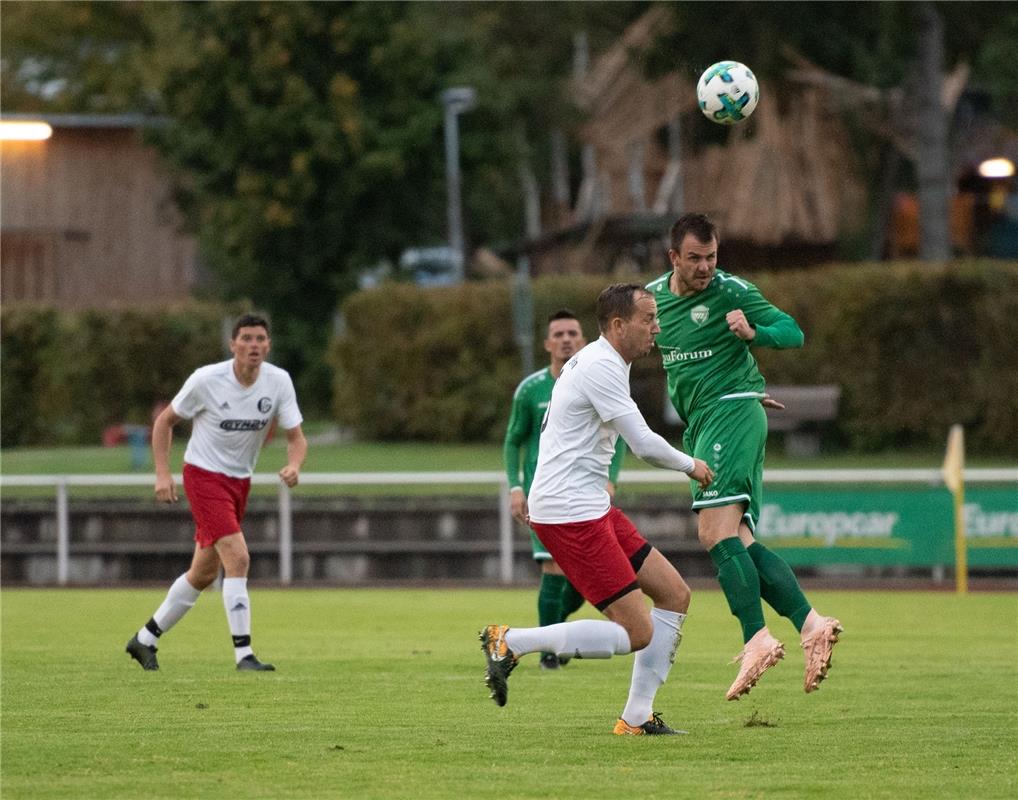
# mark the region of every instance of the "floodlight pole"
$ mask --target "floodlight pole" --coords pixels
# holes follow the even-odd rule
[[[465,270],[465,253],[462,214],[461,183],[459,156],[458,115],[472,109],[476,102],[476,90],[471,87],[454,87],[441,92],[441,98],[444,108],[444,132],[446,161],[448,240],[450,249],[456,254],[455,274],[457,283],[463,281]]]

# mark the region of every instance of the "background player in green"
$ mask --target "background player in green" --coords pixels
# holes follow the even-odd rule
[[[765,381],[751,352],[751,347],[801,348],[804,336],[795,319],[768,302],[752,284],[717,268],[718,230],[708,217],[700,214],[686,214],[671,226],[669,258],[673,269],[647,286],[656,299],[661,331],[656,340],[666,370],[668,393],[677,412],[686,422],[684,451],[707,462],[717,477],[706,491],[692,484],[700,543],[708,550],[732,612],[741,623],[744,642],[740,672],[725,696],[731,701],[750,691],[764,671],[784,657],[783,645],[770,634],[764,623],[761,599],[790,620],[800,632],[806,659],[805,692],[813,692],[828,673],[833,645],[842,629],[838,620],[818,614],[808,602],[787,562],[755,540],[753,535],[759,516],[767,425],[764,406],[782,408],[765,394]]]
[[[550,357],[550,365],[525,378],[515,390],[509,422],[504,441],[504,462],[510,489],[510,504],[513,517],[522,524],[527,525],[527,501],[537,464],[541,426],[554,384],[564,364],[586,344],[580,324],[573,311],[561,309],[550,314],[544,346]],[[550,554],[529,526],[534,559],[541,565],[542,575],[538,598],[538,621],[540,626],[560,623],[583,605],[584,599],[569,582]],[[608,494],[614,499],[615,485],[626,451],[625,442],[619,437],[609,472]],[[553,653],[543,653],[540,662],[542,669],[554,669],[569,660],[560,658]],[[520,474],[522,454],[522,481]]]

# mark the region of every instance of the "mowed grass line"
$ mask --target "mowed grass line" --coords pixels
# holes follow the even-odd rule
[[[358,442],[319,443],[312,438],[304,470],[318,472],[502,470],[502,448],[500,443]],[[0,451],[0,471],[7,475],[28,474],[98,474],[131,472],[131,448],[122,446],[38,447],[8,448]],[[943,451],[897,451],[888,453],[858,454],[849,453],[827,454],[808,459],[786,457],[780,444],[769,448],[767,466],[771,468],[939,468],[943,460]],[[263,448],[257,470],[272,473],[285,463],[285,440],[278,436]],[[1013,466],[1014,458],[986,457],[970,454],[967,460],[970,466]],[[182,460],[187,434],[177,431],[171,455],[171,464],[178,470]],[[648,465],[628,452],[624,469],[650,469]],[[146,449],[146,463],[143,472],[152,472],[151,453]],[[676,439],[674,445],[681,447],[681,442]]]
[[[409,442],[349,442],[320,444],[312,441],[304,472],[377,472],[502,471],[502,450],[499,444],[448,444]],[[131,450],[125,446],[109,447],[19,448],[0,450],[0,471],[4,476],[75,474],[131,474]],[[772,447],[767,462],[768,469],[901,468],[940,468],[943,457],[941,452],[898,452],[887,454],[827,454],[811,459],[789,459],[779,447]],[[302,485],[296,490],[295,499],[346,496],[370,497],[409,496],[492,496],[498,491],[494,484],[462,485],[433,484],[400,486]],[[622,480],[620,498],[645,494],[690,496],[686,478],[661,469],[661,484],[627,483]],[[70,500],[121,499],[152,501],[152,487],[145,485],[126,487],[72,487]],[[256,469],[270,475],[285,464],[285,443],[280,436],[263,449]],[[3,499],[51,500],[55,490],[51,487],[9,487],[3,487]],[[969,457],[968,466],[1014,466],[1014,459]],[[176,437],[170,462],[177,473],[181,469],[186,435]],[[624,464],[624,470],[652,470],[648,464],[629,453]],[[254,497],[273,498],[278,490],[273,486],[256,486],[251,490]],[[145,466],[133,474],[152,475],[151,455],[147,451]]]
[[[235,673],[220,595],[206,592],[190,615],[163,639],[160,673],[144,673],[122,652],[125,641],[163,598],[156,590],[4,590],[2,597],[2,790],[3,798],[232,797],[260,798],[649,797],[732,798],[1013,798],[1016,793],[1016,594],[813,592],[818,608],[838,614],[847,628],[829,680],[812,696],[802,692],[802,660],[792,626],[769,615],[773,630],[787,643],[788,655],[745,700],[732,704],[722,698],[736,668],[727,663],[741,645],[723,597],[716,591],[696,591],[673,676],[659,694],[657,707],[671,724],[690,730],[690,736],[622,739],[609,733],[627,695],[632,656],[572,663],[557,673],[540,672],[534,655],[525,659],[510,678],[509,706],[500,710],[487,698],[476,632],[484,622],[532,624],[534,590],[259,590],[252,590],[255,650],[280,668],[273,674]]]

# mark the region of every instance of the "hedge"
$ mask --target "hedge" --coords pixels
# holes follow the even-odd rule
[[[943,445],[950,424],[964,423],[972,452],[990,455],[1018,455],[1018,263],[983,260],[936,266],[920,264],[859,264],[746,275],[776,304],[796,316],[807,335],[803,350],[756,352],[765,375],[771,383],[837,383],[843,388],[841,412],[828,441],[860,452]],[[341,307],[344,328],[330,343],[328,361],[333,373],[335,418],[365,440],[499,441],[504,433],[510,397],[521,376],[521,359],[513,335],[510,282],[496,281],[427,289],[405,284],[392,284],[350,295]],[[126,422],[149,424],[155,403],[170,399],[194,367],[222,359],[222,323],[239,309],[196,303],[164,310],[59,312],[44,307],[6,306],[0,324],[1,445],[97,443],[105,426]],[[547,363],[542,344],[547,314],[564,305],[575,310],[589,338],[595,337],[594,300],[611,278],[584,275],[534,280],[534,364]],[[664,391],[660,359],[655,352],[632,366],[633,393],[654,428],[661,429]]]
[[[763,371],[770,383],[835,383],[843,387],[841,410],[830,439],[856,452],[943,445],[950,424],[964,423],[973,453],[1018,455],[1018,263],[982,260],[946,264],[853,264],[747,275],[771,301],[797,318],[807,337],[803,350],[756,352]],[[345,328],[332,342],[329,358],[334,371],[334,410],[337,420],[365,439],[476,440],[498,441],[504,433],[510,396],[521,377],[521,359],[513,339],[510,282],[488,282],[436,289],[394,284],[352,294],[340,308]],[[535,365],[547,363],[542,344],[547,313],[563,305],[577,311],[589,339],[595,337],[594,300],[610,279],[600,275],[541,278],[533,282]],[[635,396],[653,426],[661,426],[664,388],[659,356],[655,353],[633,364],[632,381]]]
[[[2,406],[2,446],[7,447],[23,445],[99,444],[104,427],[122,423],[150,424],[155,403],[169,401],[195,367],[223,359],[223,320],[231,316],[230,310],[217,305],[195,304],[162,310],[57,312],[50,308],[21,306],[5,307],[0,327]]]

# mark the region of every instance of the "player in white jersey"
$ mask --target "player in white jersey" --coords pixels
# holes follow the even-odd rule
[[[274,666],[257,660],[251,646],[251,615],[246,582],[250,558],[241,526],[255,463],[274,418],[285,432],[287,441],[287,462],[278,475],[287,486],[296,486],[308,447],[301,426],[302,420],[291,379],[286,371],[265,362],[271,344],[266,319],[249,313],[236,321],[231,338],[232,359],[197,369],[153,424],[152,445],[156,474],[155,495],[160,502],[175,503],[179,496],[168,464],[173,426],[183,419],[193,420],[192,434],[184,455],[184,486],[196,525],[194,554],[190,568],[173,583],[165,599],[147,623],[129,641],[125,650],[146,670],[159,670],[156,654],[159,637],[180,620],[223,569],[222,594],[231,633],[237,670],[272,671]]]
[[[596,302],[601,337],[568,361],[555,385],[542,429],[537,470],[528,500],[530,524],[576,589],[609,620],[580,620],[533,628],[511,628],[505,625],[487,625],[480,636],[487,663],[486,682],[497,705],[506,705],[508,677],[521,655],[544,651],[575,658],[603,658],[637,651],[628,701],[613,731],[620,735],[675,734],[651,708],[659,686],[664,682],[674,660],[691,592],[671,563],[644,539],[629,519],[611,503],[605,487],[617,437],[621,435],[635,455],[661,468],[684,472],[705,488],[714,477],[706,463],[680,452],[650,430],[629,392],[630,362],[652,350],[658,329],[655,298],[638,284],[614,284],[603,291]],[[644,592],[654,601],[654,609],[648,612]]]

